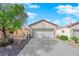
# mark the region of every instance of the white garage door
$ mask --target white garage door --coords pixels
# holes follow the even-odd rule
[[[51,29],[45,30],[47,29],[43,29],[39,30],[33,30],[33,37],[42,38],[54,38],[55,34],[54,36],[54,30],[49,30]]]
[[[74,35],[78,37],[79,37],[79,29],[75,29],[73,32]]]

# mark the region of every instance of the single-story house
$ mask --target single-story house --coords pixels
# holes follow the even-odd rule
[[[56,36],[56,30],[58,26],[57,25],[53,23],[43,19],[44,20],[41,20],[29,25],[30,29],[31,36],[34,37],[39,37],[37,38],[46,37],[55,38]]]
[[[23,27],[19,29],[12,34],[12,37],[15,39],[19,39],[19,40],[23,39],[27,39],[25,38],[29,35],[34,38],[36,37],[39,38],[45,37],[52,38],[56,38],[57,35],[67,35],[69,37],[74,36],[78,36],[79,38],[79,22],[77,22],[67,26],[59,28],[59,26],[58,25],[43,19],[42,20],[35,22],[29,25],[27,26],[29,27]],[[2,37],[1,34],[0,37]],[[1,31],[0,34],[2,33]]]
[[[70,25],[63,27],[60,28],[56,30],[56,35],[67,35],[69,37],[74,36],[78,36],[79,38],[79,22],[75,22],[77,23],[74,23]]]

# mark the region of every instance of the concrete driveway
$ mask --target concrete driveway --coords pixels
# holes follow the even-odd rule
[[[19,54],[19,56],[79,56],[79,49],[78,48],[74,48],[59,40],[55,40],[54,38],[54,40],[51,38],[32,38],[31,40],[23,49]]]

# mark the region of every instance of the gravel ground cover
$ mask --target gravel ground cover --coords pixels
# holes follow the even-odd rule
[[[5,47],[0,47],[0,56],[17,56],[24,47],[30,40],[31,39],[25,39],[27,40],[23,40],[20,44],[14,43]]]

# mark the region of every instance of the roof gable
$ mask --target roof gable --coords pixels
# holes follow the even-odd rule
[[[36,22],[29,25],[30,26],[34,25],[41,22],[46,22],[52,25],[58,26],[58,25],[53,23],[43,19],[41,20]]]
[[[79,24],[79,22],[75,22],[77,23],[74,23],[70,25],[67,26],[68,28],[76,25]]]

